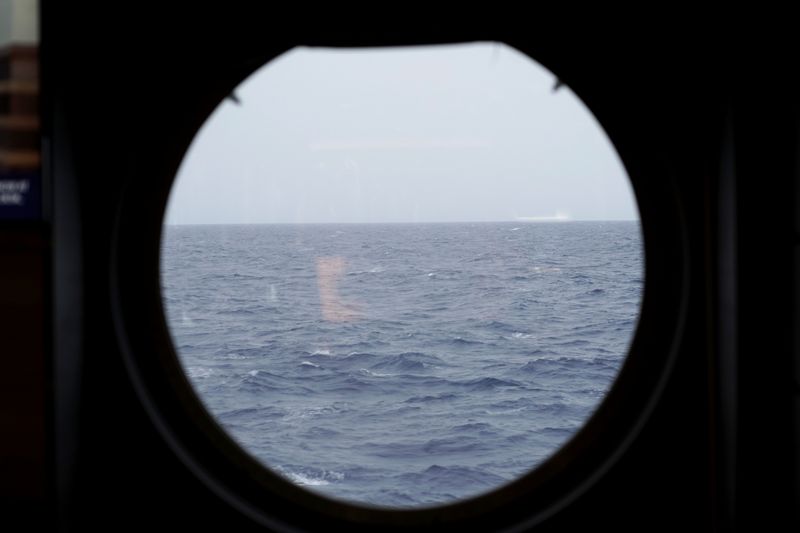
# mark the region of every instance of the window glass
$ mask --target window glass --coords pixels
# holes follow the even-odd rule
[[[36,220],[42,218],[42,194],[39,103],[39,46],[38,23],[39,2],[32,0],[0,0],[0,220]]]
[[[264,66],[228,96],[200,130],[179,171],[165,215],[161,264],[163,300],[174,346],[185,371],[206,407],[244,450],[290,481],[332,498],[390,507],[431,506],[481,494],[528,473],[566,442],[598,407],[623,362],[637,322],[643,283],[643,251],[635,199],[619,158],[596,120],[569,88],[530,58],[499,42],[389,49],[295,48]]]

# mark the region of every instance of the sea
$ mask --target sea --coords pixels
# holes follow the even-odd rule
[[[245,451],[287,480],[330,498],[379,507],[406,508],[435,506],[482,494],[530,472],[570,439],[599,406],[623,363],[638,321],[644,278],[641,230],[637,221],[573,222],[203,225],[165,226],[161,254],[161,278],[164,307],[178,359],[206,408]]]

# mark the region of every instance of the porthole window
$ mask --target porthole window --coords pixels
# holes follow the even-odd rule
[[[644,250],[637,206],[628,177],[614,147],[590,111],[563,81],[522,53],[498,42],[459,45],[377,49],[294,48],[265,65],[232,91],[202,126],[180,166],[163,220],[160,260],[161,293],[168,330],[181,368],[206,411],[238,446],[272,473],[312,494],[355,505],[392,509],[424,509],[489,494],[529,474],[570,441],[600,407],[624,363],[639,321],[644,279]]]

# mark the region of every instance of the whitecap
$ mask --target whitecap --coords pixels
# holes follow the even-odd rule
[[[227,354],[215,357],[216,359],[223,360],[240,360],[252,358],[250,356],[234,353],[227,353]]]
[[[524,410],[524,407],[515,408],[502,410],[483,410],[483,413],[492,416],[502,415],[506,415],[520,412]]]
[[[278,469],[280,473],[296,484],[303,486],[320,486],[329,485],[331,481],[340,481],[344,478],[344,474],[340,472],[324,470],[318,474],[311,474],[300,472],[292,471],[288,469],[279,467]]]
[[[381,273],[385,270],[381,267],[375,267],[368,270],[364,270],[354,271],[348,272],[348,275],[357,275],[372,274]]]
[[[182,325],[187,326],[193,326],[194,322],[190,316],[184,311],[183,311],[181,316],[182,324]]]
[[[213,369],[207,367],[197,366],[191,366],[186,368],[186,372],[189,377],[193,379],[201,379],[209,377],[213,373]]]
[[[296,472],[287,472],[289,471],[283,473],[293,482],[298,485],[305,486],[320,486],[329,485],[329,481],[322,479],[317,478],[313,478],[304,474]]]
[[[306,408],[286,413],[283,418],[285,420],[300,420],[310,418],[315,418],[324,417],[335,413],[338,409],[334,406],[322,406],[318,407]]]
[[[331,356],[331,352],[327,349],[322,349],[324,350],[316,350],[310,354],[313,356],[316,355],[328,356]]]
[[[558,273],[562,271],[562,269],[558,267],[543,267],[537,266],[530,269],[535,273]]]
[[[362,368],[358,370],[361,374],[374,377],[390,377],[394,374],[380,373],[372,371],[371,371],[365,368]]]
[[[320,368],[320,366],[310,361],[302,361],[299,366],[303,366],[315,368]]]

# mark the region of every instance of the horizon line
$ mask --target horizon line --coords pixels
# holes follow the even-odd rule
[[[547,217],[532,217],[524,219],[502,220],[470,220],[448,221],[380,221],[376,222],[344,221],[332,222],[328,221],[306,222],[200,222],[178,223],[163,223],[162,226],[233,226],[256,225],[342,225],[415,224],[473,224],[488,223],[551,224],[561,224],[573,222],[641,222],[641,218],[591,219],[582,219]]]

